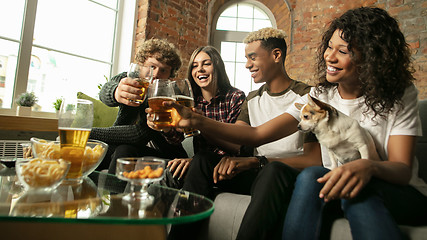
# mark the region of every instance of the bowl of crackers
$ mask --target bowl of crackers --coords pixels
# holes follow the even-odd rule
[[[87,143],[85,148],[82,172],[83,177],[87,177],[91,173],[97,168],[104,158],[107,152],[108,148],[108,144],[97,140],[89,139]],[[60,141],[53,141],[41,139],[34,137],[30,139],[31,143],[32,153],[33,156],[45,159],[50,159],[57,160],[61,158],[60,145]]]
[[[27,189],[35,189],[52,190],[59,186],[67,174],[71,164],[67,161],[61,159],[57,160],[49,160],[38,158],[18,158],[15,165],[16,173],[19,180],[24,186]]]

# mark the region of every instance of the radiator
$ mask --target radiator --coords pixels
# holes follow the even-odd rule
[[[23,143],[30,143],[29,141],[21,140],[0,140],[0,157],[22,157],[23,155],[23,147],[20,145]]]

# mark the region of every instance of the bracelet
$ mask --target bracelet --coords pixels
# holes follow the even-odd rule
[[[268,162],[267,158],[264,156],[254,156],[258,159],[259,163],[259,169],[261,170]]]

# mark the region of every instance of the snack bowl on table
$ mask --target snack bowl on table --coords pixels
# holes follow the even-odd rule
[[[91,173],[97,168],[105,156],[107,152],[108,148],[108,144],[97,140],[89,139],[86,145],[84,156],[82,171],[83,177],[87,177]],[[34,157],[38,157],[46,159],[60,159],[60,141],[51,141],[32,137],[30,140],[32,144],[32,152]]]
[[[28,159],[21,158],[17,158],[15,167],[16,171],[16,174],[19,180],[24,186],[28,191],[28,189],[35,190],[52,190],[59,186],[67,174],[71,164],[69,162],[62,159],[56,160],[49,160],[38,158],[26,158]]]
[[[127,181],[131,184],[130,193],[123,197],[123,200],[127,202],[138,202],[145,205],[151,205],[155,197],[151,195],[147,192],[148,185],[153,182],[160,181],[164,176],[164,172],[166,160],[154,157],[129,157],[127,158],[121,158],[117,159],[116,170],[116,176],[122,180]],[[139,191],[135,188],[140,187]]]
[[[86,146],[84,154],[84,159],[82,173],[83,177],[86,177],[91,173],[97,168],[104,158],[107,152],[108,148],[108,144],[105,143],[101,141],[89,139]]]

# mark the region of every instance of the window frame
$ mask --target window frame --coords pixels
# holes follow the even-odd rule
[[[13,99],[15,99],[22,93],[26,92],[27,88],[31,60],[32,46],[36,47],[86,59],[99,62],[110,64],[110,78],[119,73],[128,67],[131,61],[133,55],[136,26],[138,14],[138,0],[118,0],[117,10],[99,3],[89,0],[96,4],[112,9],[117,12],[114,33],[112,58],[110,62],[94,59],[79,55],[66,52],[56,49],[52,49],[34,44],[32,42],[34,31],[38,0],[26,0],[24,6],[24,12],[20,39],[16,40],[5,37],[0,37],[0,39],[14,42],[19,44],[16,69]],[[0,108],[0,115],[13,116],[16,114],[17,104],[12,100],[12,108]],[[56,114],[48,112],[40,112],[32,111],[32,117],[52,118],[56,118]]]
[[[273,28],[277,28],[277,24],[274,16],[270,9],[260,2],[252,0],[233,0],[235,1],[230,1],[221,6],[215,14],[212,21],[211,30],[212,34],[211,39],[211,44],[221,53],[221,41],[236,42],[242,43],[244,38],[251,32],[232,31],[216,30],[216,26],[219,18],[222,13],[228,8],[233,5],[238,4],[244,4],[244,3],[253,5],[259,8],[265,12],[270,20]]]
[[[216,30],[217,23],[219,18],[223,12],[231,6],[237,4],[249,4],[259,8],[266,14],[269,19],[271,23],[273,28],[277,28],[277,23],[273,13],[272,13],[270,9],[260,2],[252,0],[235,0],[227,3],[220,7],[213,17],[211,28],[211,39],[210,43],[221,53],[221,42],[226,42],[243,43],[244,38],[251,32],[238,31],[220,30]],[[256,84],[253,82],[251,82],[251,91],[256,90],[252,87]],[[236,86],[234,81],[231,85]],[[239,62],[234,61],[235,64]],[[233,75],[233,79],[236,80]]]

